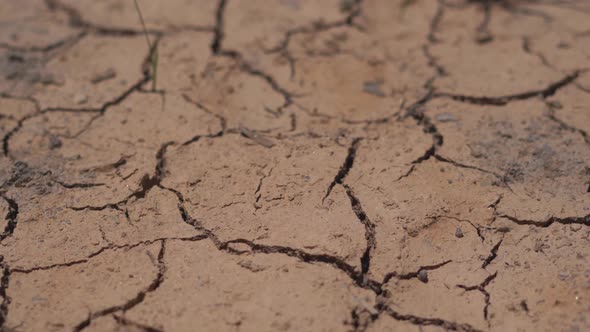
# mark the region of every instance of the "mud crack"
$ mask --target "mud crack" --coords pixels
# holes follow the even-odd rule
[[[435,93],[434,98],[443,97],[450,98],[457,101],[479,105],[502,106],[507,104],[512,101],[519,100],[524,100],[537,97],[546,98],[555,94],[560,89],[568,85],[576,80],[582,72],[582,70],[577,70],[557,81],[552,83],[545,88],[509,95],[495,97],[491,96],[472,96],[457,94],[443,92]]]
[[[444,139],[437,127],[433,124],[431,120],[424,112],[423,108],[435,95],[431,87],[429,90],[420,100],[409,106],[404,115],[400,120],[407,117],[413,118],[416,122],[416,123],[422,127],[424,133],[430,135],[433,141],[432,145],[425,151],[423,155],[415,159],[411,164],[418,164],[424,161],[428,160],[436,154],[437,149],[443,145]]]
[[[289,63],[290,79],[294,79],[296,70],[295,68],[296,60],[289,50],[289,46],[293,38],[298,35],[315,34],[342,27],[352,27],[362,31],[362,28],[358,26],[354,23],[355,18],[359,17],[362,12],[362,0],[355,0],[347,4],[346,12],[348,10],[348,15],[340,20],[332,22],[327,22],[321,21],[313,22],[307,26],[301,26],[287,30],[287,31],[281,41],[274,47],[264,51],[269,54],[277,53]]]
[[[67,45],[75,43],[86,35],[86,31],[83,31],[56,41],[43,46],[20,47],[8,44],[9,43],[0,42],[0,48],[8,49],[13,52],[24,53],[34,52],[43,53],[47,53],[55,50]]]
[[[137,82],[123,92],[123,93],[112,100],[106,102],[99,108],[77,109],[57,107],[52,107],[41,110],[26,116],[20,119],[15,127],[4,135],[2,140],[3,144],[3,152],[4,156],[11,158],[9,143],[11,138],[23,127],[25,122],[49,112],[61,112],[84,113],[97,113],[80,130],[69,138],[76,138],[79,136],[91,126],[94,121],[103,116],[110,107],[120,104],[123,101],[131,94],[136,91],[140,90],[143,85],[150,81],[149,73],[145,73],[145,75]]]
[[[90,314],[88,318],[74,327],[73,331],[78,332],[83,330],[91,324],[92,320],[101,317],[121,311],[124,313],[142,302],[147,294],[156,291],[164,280],[164,275],[166,271],[166,267],[164,259],[166,248],[166,240],[161,240],[161,246],[157,257],[158,265],[158,271],[155,278],[146,289],[142,290],[135,296],[124,304],[106,308]]]
[[[590,226],[590,214],[584,216],[564,217],[555,217],[553,216],[543,221],[539,221],[524,219],[519,219],[509,215],[503,214],[497,216],[500,217],[505,218],[517,224],[522,225],[528,225],[545,228],[550,226],[554,223],[558,223],[567,225],[570,224],[579,224],[583,225]]]
[[[62,263],[58,263],[46,265],[36,266],[28,268],[11,268],[9,273],[18,273],[27,274],[38,271],[52,270],[57,268],[68,267],[88,263],[91,259],[100,255],[105,252],[112,250],[125,249],[131,249],[140,246],[146,246],[157,242],[170,241],[199,241],[207,238],[203,235],[196,235],[189,237],[172,237],[160,238],[133,243],[120,245],[110,244],[107,246],[101,248],[82,259],[74,260]]]
[[[466,291],[474,291],[476,290],[480,292],[484,295],[485,305],[483,309],[483,315],[485,320],[488,321],[488,311],[491,299],[490,293],[485,289],[497,276],[497,271],[493,274],[488,276],[483,282],[478,285],[471,286],[459,285],[456,286],[463,289]]]
[[[142,35],[145,33],[143,29],[120,28],[98,25],[85,20],[81,14],[77,9],[58,0],[45,0],[45,4],[50,11],[59,11],[65,14],[68,18],[68,23],[70,27],[78,29],[83,29],[94,34],[112,36],[135,36]],[[146,29],[148,34],[162,35],[168,32],[180,30],[201,31],[211,31],[214,29],[210,26],[190,25],[182,25],[180,26],[173,25],[165,27],[167,29]]]
[[[493,260],[497,257],[497,253],[503,241],[503,238],[493,246],[490,252],[490,254],[484,261],[481,267],[485,269],[488,265],[492,263]]]
[[[210,47],[213,54],[218,54],[221,50],[222,43],[224,36],[224,15],[228,0],[219,0],[218,5],[216,9],[215,16],[215,25],[213,30],[214,36],[213,40]]]
[[[15,200],[4,195],[1,196],[9,206],[8,211],[5,217],[7,223],[3,231],[0,235],[0,242],[6,238],[12,235],[17,226],[17,220],[19,212],[19,207]]]
[[[376,247],[376,232],[374,223],[369,218],[363,209],[360,200],[355,195],[351,187],[345,184],[343,184],[350,201],[352,209],[359,221],[364,225],[365,229],[366,248],[360,260],[361,266],[361,273],[359,278],[363,279],[358,281],[363,284],[366,282],[367,274],[369,272],[371,260],[371,253]]]
[[[506,176],[481,168],[477,166],[469,165],[458,162],[442,156],[436,153],[435,152],[434,156],[436,160],[445,163],[452,165],[459,168],[469,169],[477,171],[493,176],[504,186],[509,190],[513,192],[512,188],[510,186],[507,181]]]
[[[184,222],[190,225],[196,230],[202,232],[205,236],[211,240],[218,250],[226,252],[230,254],[239,255],[246,253],[232,248],[231,244],[242,244],[249,247],[251,253],[274,254],[282,254],[287,256],[296,258],[307,263],[323,263],[332,266],[345,273],[362,288],[369,289],[378,294],[382,292],[380,283],[374,280],[368,278],[360,271],[340,258],[326,254],[311,254],[299,249],[277,245],[266,245],[258,244],[247,239],[238,238],[223,242],[217,236],[213,231],[205,227],[196,219],[190,216],[184,205],[184,200],[181,193],[172,189],[167,189],[176,194],[179,200],[178,208]]]
[[[432,43],[436,43],[440,41],[439,40],[436,36],[436,32],[438,31],[439,27],[440,24],[444,16],[444,12],[445,8],[443,0],[437,0],[437,9],[433,17],[431,18],[430,22],[429,31],[427,37],[428,42]]]
[[[442,328],[446,330],[454,331],[471,332],[481,332],[481,331],[468,324],[464,323],[459,323],[438,318],[429,318],[421,317],[413,315],[406,314],[402,314],[396,311],[392,308],[383,303],[378,303],[377,308],[380,313],[385,313],[395,319],[399,321],[405,321],[415,325],[422,326],[437,326]]]
[[[583,130],[570,125],[566,123],[557,117],[556,113],[556,109],[560,107],[559,103],[546,102],[548,108],[548,112],[547,117],[552,121],[556,123],[561,129],[574,133],[581,135],[584,140],[587,144],[590,144],[590,137],[587,132]]]
[[[219,0],[216,12],[215,26],[213,30],[214,34],[211,44],[211,51],[214,56],[226,57],[235,61],[243,71],[249,75],[259,78],[266,82],[271,89],[283,97],[283,104],[274,111],[277,115],[281,115],[284,109],[293,104],[293,97],[292,93],[283,88],[273,76],[256,68],[251,64],[245,60],[241,53],[236,50],[231,50],[223,48],[223,41],[225,33],[224,28],[225,13],[229,0]]]
[[[7,294],[7,290],[9,286],[10,280],[11,272],[9,268],[3,261],[3,257],[0,255],[0,266],[2,269],[2,276],[0,279],[0,296],[2,297],[2,301],[0,304],[0,330],[4,331],[5,329],[6,317],[7,319],[9,306],[11,302],[11,298]]]
[[[435,270],[448,264],[452,262],[452,260],[447,260],[438,264],[422,266],[414,272],[410,272],[405,274],[400,274],[396,272],[390,272],[385,275],[382,284],[387,284],[392,278],[396,278],[402,280],[407,280],[417,278],[422,282],[427,283],[428,279],[427,274],[421,271],[428,271]]]
[[[335,176],[334,180],[329,185],[325,195],[322,200],[322,205],[325,200],[330,194],[336,184],[342,184],[344,180],[350,171],[354,164],[354,162],[359,143],[361,142],[362,138],[356,138],[352,140],[352,141],[348,149],[347,155],[342,165],[339,170]]]
[[[150,326],[149,326],[135,322],[122,316],[117,315],[113,315],[113,318],[119,325],[132,328],[139,329],[140,331],[147,332],[163,332],[163,330]]]
[[[123,199],[114,203],[110,203],[100,206],[91,206],[93,205],[67,207],[70,209],[77,211],[89,210],[96,211],[100,211],[106,209],[114,209],[120,211],[125,212],[127,219],[128,217],[127,211],[122,209],[121,206],[127,203],[130,199],[135,198],[140,199],[144,198],[149,191],[154,187],[162,187],[161,182],[165,174],[165,154],[168,146],[176,144],[174,142],[170,141],[162,144],[156,154],[157,163],[154,171],[154,175],[144,174],[140,181],[139,186],[140,188]]]

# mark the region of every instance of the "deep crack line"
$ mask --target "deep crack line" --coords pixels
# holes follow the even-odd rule
[[[244,57],[238,51],[221,49],[215,54],[221,56],[229,58],[234,60],[246,74],[256,77],[265,81],[270,87],[274,91],[282,96],[284,101],[282,105],[278,107],[276,111],[270,111],[276,115],[281,115],[284,109],[293,104],[293,94],[280,85],[276,79],[268,73],[256,68],[244,59]]]
[[[246,239],[239,238],[223,242],[217,236],[213,231],[203,226],[200,221],[190,216],[184,205],[183,195],[174,189],[164,188],[176,194],[179,201],[178,206],[179,211],[184,222],[190,225],[196,230],[202,232],[205,236],[211,240],[217,249],[235,255],[240,255],[247,252],[237,250],[231,247],[232,244],[243,244],[249,247],[252,253],[273,254],[282,254],[287,256],[296,258],[307,263],[323,263],[331,266],[347,274],[359,287],[371,290],[376,294],[381,294],[381,283],[366,277],[353,266],[347,263],[341,258],[325,254],[314,254],[308,253],[300,249],[277,245],[262,245]]]
[[[110,244],[107,246],[101,248],[84,258],[62,263],[57,263],[48,265],[36,266],[28,268],[11,268],[9,273],[16,273],[27,274],[39,271],[51,270],[56,268],[69,267],[87,263],[92,259],[100,255],[105,252],[112,250],[126,249],[127,250],[141,246],[146,246],[157,242],[166,241],[198,241],[206,239],[206,236],[200,234],[189,237],[167,237],[148,240],[138,242],[129,244],[118,245],[114,244]]]
[[[225,13],[229,0],[219,0],[216,11],[216,15],[213,40],[211,44],[211,51],[213,55],[230,58],[236,62],[244,72],[252,76],[257,77],[265,81],[271,88],[274,91],[282,96],[284,100],[283,104],[276,109],[276,113],[280,115],[284,109],[293,104],[293,100],[292,93],[283,88],[273,76],[256,68],[245,60],[241,53],[235,50],[224,49],[222,45],[225,34],[224,27],[224,21]]]
[[[78,40],[85,36],[87,32],[83,31],[74,34],[70,36],[64,38],[53,42],[43,46],[37,46],[21,47],[2,42],[0,42],[0,48],[9,50],[13,52],[24,53],[34,52],[41,53],[47,53],[57,49],[63,46]]]
[[[19,212],[19,207],[15,200],[6,196],[2,195],[2,197],[8,205],[8,212],[5,217],[7,223],[3,231],[0,235],[0,242],[6,238],[12,235],[15,230],[17,226],[17,220]]]
[[[497,272],[488,276],[483,282],[478,285],[470,286],[461,285],[457,285],[457,287],[461,288],[468,292],[477,290],[483,294],[485,303],[483,311],[484,319],[488,322],[488,312],[489,306],[491,302],[491,296],[489,292],[485,289],[497,276]]]
[[[25,121],[37,116],[37,115],[42,114],[37,112],[32,114],[31,114],[24,117],[18,120],[16,125],[9,131],[3,136],[2,143],[2,147],[3,155],[10,158],[10,151],[9,144],[10,140],[22,127]]]
[[[558,109],[560,105],[558,103],[546,102],[548,108],[548,112],[547,117],[552,121],[556,123],[561,129],[565,130],[581,135],[584,140],[587,144],[590,144],[590,138],[589,134],[585,131],[576,127],[570,125],[565,122],[557,117],[556,113],[556,109]]]
[[[122,102],[130,95],[134,92],[140,90],[144,84],[150,81],[151,77],[144,74],[142,78],[127,89],[120,95],[115,97],[114,99],[106,102],[99,108],[75,109],[56,107],[52,107],[41,110],[26,116],[22,118],[17,122],[16,126],[4,135],[2,141],[2,147],[4,156],[13,159],[10,153],[10,146],[9,148],[10,139],[23,127],[25,122],[49,112],[60,112],[83,113],[97,113],[83,126],[84,127],[70,138],[76,138],[89,128],[95,120],[103,116],[110,107],[120,104]]]
[[[77,9],[72,6],[65,4],[58,0],[44,0],[46,7],[51,11],[62,11],[67,17],[69,26],[74,28],[88,30],[100,35],[119,36],[135,36],[144,34],[143,30],[137,30],[126,28],[120,28],[103,26],[97,25],[85,20]],[[154,34],[160,34],[164,31],[150,29],[147,33]],[[198,27],[204,30],[208,30],[203,27]]]
[[[324,263],[344,272],[361,288],[371,290],[376,294],[382,294],[381,284],[374,280],[368,278],[361,273],[354,267],[344,261],[340,258],[326,254],[311,254],[299,249],[277,245],[264,245],[258,244],[246,239],[235,239],[223,243],[221,249],[237,255],[237,252],[227,251],[230,249],[229,245],[236,243],[247,245],[253,253],[272,254],[281,254],[299,259],[301,261],[308,263]]]
[[[325,195],[322,200],[322,204],[324,203],[325,199],[329,196],[336,184],[342,184],[344,180],[350,171],[354,164],[359,143],[363,138],[356,138],[352,140],[352,141],[348,149],[347,155],[342,165],[339,170],[335,176],[334,180],[329,185]]]
[[[366,248],[360,260],[361,266],[361,273],[358,277],[362,279],[357,282],[364,284],[366,281],[367,275],[370,269],[371,256],[372,252],[376,247],[376,232],[374,223],[369,218],[365,211],[364,211],[360,201],[355,195],[350,186],[343,184],[350,201],[351,207],[357,218],[365,227]]]
[[[256,189],[254,193],[255,201],[255,208],[257,209],[261,207],[258,204],[260,200],[262,197],[262,193],[260,193],[263,183],[265,179],[271,176],[274,169],[274,165],[273,167],[270,167],[269,171],[260,178]]]
[[[577,70],[557,81],[552,83],[544,89],[535,90],[509,95],[493,97],[487,96],[471,96],[451,93],[443,92],[434,93],[433,98],[443,97],[450,98],[457,101],[479,105],[503,106],[512,101],[519,100],[524,100],[536,97],[546,98],[555,94],[560,89],[575,81],[583,71]]]
[[[40,110],[39,104],[33,97],[20,97],[20,99],[26,99],[32,101],[36,108],[36,112],[22,118],[17,121],[17,125],[4,135],[2,139],[2,147],[4,156],[11,158],[10,154],[9,143],[10,139],[23,127],[25,121],[36,117],[48,112],[60,112],[97,113],[83,127],[78,133],[74,134],[71,138],[76,138],[89,128],[95,120],[103,116],[110,107],[119,104],[135,91],[140,91],[143,85],[153,79],[149,71],[143,70],[143,77],[120,95],[111,100],[107,101],[98,109],[74,109],[55,107],[50,107],[46,109]],[[50,10],[54,10],[59,7],[66,12],[71,20],[81,22],[81,18],[75,10],[64,5],[55,0],[46,0],[46,4]],[[148,55],[146,59],[150,58],[152,53],[159,42],[160,37],[159,35],[154,44],[154,49],[150,48]],[[74,40],[79,40],[87,34],[83,31]],[[0,93],[0,97],[7,97],[5,93]],[[145,62],[142,67],[145,67]]]
[[[295,65],[297,60],[295,58],[289,51],[289,46],[295,35],[302,34],[315,34],[342,27],[352,27],[362,31],[362,28],[355,24],[354,20],[361,15],[362,11],[361,2],[364,0],[353,0],[353,3],[348,10],[348,15],[340,20],[326,23],[321,21],[313,22],[309,25],[296,27],[288,30],[280,42],[274,47],[270,49],[266,49],[264,52],[270,54],[277,53],[289,63],[290,76],[291,81],[295,76]]]
[[[476,31],[478,35],[476,41],[481,44],[489,42],[493,40],[493,36],[489,29],[489,24],[491,20],[492,8],[491,1],[487,0],[481,1],[483,14],[484,16],[481,23],[478,26]]]
[[[161,246],[159,251],[157,260],[158,262],[158,271],[156,277],[146,289],[142,290],[134,297],[123,304],[106,308],[90,314],[88,318],[74,327],[73,331],[78,332],[83,330],[90,325],[93,320],[117,312],[121,311],[124,313],[141,303],[145,298],[146,295],[157,290],[164,280],[164,275],[166,271],[166,267],[164,259],[166,248],[166,240],[161,240]]]
[[[263,245],[255,243],[249,240],[240,238],[224,242],[220,241],[213,231],[206,228],[196,219],[190,216],[184,206],[184,200],[182,194],[175,189],[165,188],[176,194],[179,200],[178,207],[180,213],[184,221],[203,233],[206,238],[210,239],[218,250],[227,252],[228,254],[239,255],[249,253],[249,251],[240,251],[231,247],[231,244],[242,244],[249,247],[251,253],[270,254],[280,254],[296,258],[301,261],[307,263],[323,263],[345,273],[358,287],[370,290],[379,297],[384,293],[382,288],[383,284],[366,277],[354,267],[339,258],[326,254],[311,254],[299,249],[284,246],[274,245]],[[375,308],[378,312],[373,317],[374,321],[384,311],[396,320],[405,321],[415,325],[424,326],[430,325],[443,327],[449,330],[457,331],[480,332],[468,324],[462,324],[437,318],[425,318],[412,315],[402,315],[383,303],[378,303]],[[425,270],[437,268],[446,264],[449,262],[443,262],[433,266],[427,266],[420,268]]]
[[[442,135],[438,130],[438,129],[432,122],[424,113],[420,112],[421,113],[413,113],[416,114],[412,117],[417,121],[417,123],[423,127],[423,132],[432,136],[433,141],[431,146],[426,150],[422,156],[420,156],[411,162],[413,164],[418,164],[428,160],[432,157],[436,155],[437,149],[443,145],[444,139]]]
[[[437,326],[450,331],[475,332],[481,332],[481,331],[466,323],[463,324],[438,318],[429,318],[421,317],[409,314],[402,314],[396,311],[392,308],[388,306],[384,303],[378,303],[376,307],[379,311],[379,313],[385,313],[387,314],[396,320],[401,321],[405,321],[410,323],[414,325],[423,326]]]
[[[437,58],[433,56],[431,52],[430,53],[430,48],[428,44],[424,44],[422,47],[423,54],[427,61],[428,66],[434,69],[439,77],[448,75],[448,73],[446,69],[438,63]]]
[[[430,135],[432,138],[432,145],[426,150],[422,156],[420,156],[411,162],[411,164],[418,164],[429,159],[435,155],[438,148],[442,146],[444,142],[444,138],[432,121],[424,112],[423,107],[434,98],[436,97],[433,89],[430,85],[426,94],[407,108],[404,115],[397,120],[401,121],[409,116],[416,121],[417,125],[421,126],[424,133]]]
[[[481,267],[485,269],[488,265],[492,263],[493,260],[497,257],[497,253],[504,239],[503,238],[493,246],[490,252],[490,254],[484,261]]]
[[[211,50],[213,54],[218,54],[222,49],[222,44],[224,36],[224,17],[225,11],[228,1],[229,0],[219,0],[216,10],[215,15],[215,25],[213,31],[214,37],[211,43]]]
[[[200,102],[193,99],[185,93],[183,93],[182,96],[185,101],[195,106],[200,110],[206,113],[215,117],[219,120],[220,124],[221,132],[224,132],[227,128],[227,121],[225,117],[212,111]]]
[[[493,176],[505,186],[509,190],[513,193],[514,192],[506,180],[506,177],[497,173],[475,166],[461,163],[448,158],[442,156],[437,153],[434,153],[434,157],[437,161],[449,164],[459,168],[469,169],[474,170]]]
[[[543,221],[539,221],[524,219],[519,219],[513,216],[503,214],[497,216],[500,217],[505,218],[517,224],[522,225],[527,225],[545,228],[550,226],[554,223],[558,223],[566,225],[571,224],[579,224],[583,225],[590,226],[590,214],[584,216],[564,217],[555,217],[553,216],[548,219]]]
[[[154,175],[144,174],[140,181],[139,185],[140,189],[132,193],[123,199],[115,203],[108,203],[101,206],[94,206],[90,205],[82,206],[70,206],[69,209],[76,211],[90,210],[95,211],[100,211],[108,208],[123,211],[120,206],[125,204],[132,198],[140,199],[144,198],[153,187],[162,187],[161,182],[165,174],[165,154],[168,147],[177,143],[171,141],[162,143],[156,154],[156,166],[154,171]]]
[[[309,26],[301,26],[287,30],[282,39],[276,46],[266,51],[268,53],[275,53],[285,51],[289,48],[290,43],[293,37],[299,34],[306,34],[322,32],[328,30],[335,28],[347,26],[355,26],[354,19],[360,16],[362,12],[361,7],[361,2],[364,0],[355,0],[347,15],[340,20],[331,22],[322,22],[320,21],[311,23]]]
[[[437,9],[433,17],[431,18],[429,27],[429,31],[427,37],[428,42],[431,43],[436,43],[440,40],[436,37],[436,33],[444,16],[444,10],[445,8],[443,0],[438,0],[437,3]]]
[[[84,189],[96,187],[106,186],[106,184],[104,183],[68,183],[55,179],[52,180],[52,181],[67,189]]]
[[[501,179],[503,177],[502,176],[498,174],[488,170],[475,166],[464,164],[453,160],[442,156],[439,154],[435,154],[434,156],[436,160],[441,162],[450,164],[455,166],[461,168],[476,170],[483,173],[495,176],[496,177]]]
[[[138,329],[144,332],[163,332],[163,330],[150,326],[143,324],[138,323],[124,317],[123,316],[113,315],[113,319],[117,322],[116,323],[122,326],[127,326],[132,328]]]
[[[2,276],[0,279],[0,296],[2,297],[2,301],[0,304],[0,330],[5,331],[5,325],[8,312],[9,306],[11,302],[11,298],[8,296],[7,291],[10,281],[11,272],[9,268],[3,261],[3,257],[0,255],[0,266],[2,269]]]
[[[411,272],[404,274],[400,274],[396,272],[390,272],[385,275],[382,284],[384,285],[388,283],[392,278],[403,280],[407,280],[419,277],[421,271],[428,271],[435,270],[448,264],[452,262],[452,260],[447,260],[440,263],[432,265],[428,265],[419,267],[415,272]],[[421,282],[428,283],[428,277],[427,277]]]

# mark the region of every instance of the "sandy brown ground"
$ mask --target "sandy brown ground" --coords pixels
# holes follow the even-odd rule
[[[590,331],[590,2],[569,0],[438,0],[321,0],[140,1],[153,47],[149,50],[131,0],[1,0],[0,5],[0,135],[3,149],[0,163],[1,225],[0,331]],[[155,92],[148,56],[157,49],[159,57]]]

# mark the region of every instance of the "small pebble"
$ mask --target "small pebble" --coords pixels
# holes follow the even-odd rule
[[[57,136],[52,135],[49,137],[49,141],[50,149],[56,149],[61,147],[62,146],[62,142],[61,141]]]
[[[438,120],[440,122],[452,122],[457,121],[457,119],[454,115],[447,113],[443,113],[436,115],[436,120]]]
[[[47,85],[56,85],[61,86],[65,83],[63,79],[58,77],[55,74],[51,73],[41,73],[39,79],[42,84]]]
[[[376,96],[381,97],[385,97],[385,93],[381,90],[381,85],[385,82],[382,80],[377,80],[373,81],[370,81],[364,82],[363,87],[363,91],[366,93]]]
[[[85,94],[76,94],[74,97],[74,102],[77,104],[83,104],[87,102],[88,98]]]
[[[464,234],[461,228],[459,226],[456,230],[455,235],[457,238],[461,238],[464,237]]]
[[[94,84],[100,83],[100,82],[111,79],[116,77],[116,73],[115,69],[111,68],[109,68],[102,72],[95,73],[91,79],[91,82]]]
[[[418,280],[423,281],[421,282],[427,283],[428,281],[428,274],[427,270],[422,269],[418,272],[417,276]]]

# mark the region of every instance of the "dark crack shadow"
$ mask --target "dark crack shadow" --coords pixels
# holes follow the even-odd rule
[[[149,285],[148,287],[142,290],[131,299],[123,304],[109,307],[89,314],[88,318],[78,324],[74,327],[73,331],[78,332],[83,330],[89,326],[94,319],[112,314],[118,312],[125,312],[133,308],[139,304],[142,303],[146,295],[157,290],[164,280],[164,276],[166,271],[166,266],[164,261],[166,248],[166,240],[160,240],[161,244],[157,259],[158,263],[158,271],[156,276]]]

